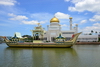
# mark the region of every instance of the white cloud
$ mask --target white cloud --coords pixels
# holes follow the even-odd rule
[[[95,26],[100,27],[100,23],[94,23],[96,24],[92,24]]]
[[[78,23],[73,23],[72,26],[75,27],[76,27],[76,24]]]
[[[82,31],[86,33],[91,33],[91,30],[95,31],[100,32],[100,23],[96,23],[91,26],[88,26],[83,29],[80,29],[80,31]]]
[[[85,1],[83,0],[71,0],[72,3],[77,3],[81,1]]]
[[[0,0],[0,5],[11,6],[16,5],[14,4],[18,2],[15,0]]]
[[[88,11],[100,13],[100,0],[72,0],[71,2],[75,4],[75,6],[73,7],[69,7],[68,10],[71,11],[75,11],[82,12],[87,10]]]
[[[10,18],[10,20],[18,20],[29,19],[25,16],[18,15],[20,16],[15,16],[14,18]]]
[[[53,15],[48,13],[33,13],[35,14],[31,14],[31,18],[42,20],[47,20],[53,17]]]
[[[11,17],[17,16],[12,13],[8,13],[8,16],[13,16]]]
[[[89,14],[87,13],[83,14],[85,15]]]
[[[65,24],[62,24],[61,27],[69,27]]]
[[[69,2],[71,0],[66,0],[64,1]]]
[[[87,20],[83,20],[78,24],[83,24],[87,22]]]
[[[49,16],[49,14],[46,13],[44,16],[41,14],[40,13],[33,14],[31,15],[32,18],[35,18],[36,20],[27,21],[26,19],[28,19],[28,17],[25,16],[22,16],[22,15],[16,15],[12,13],[8,13],[8,16],[11,16],[12,18],[10,18],[10,20],[17,20],[21,22],[21,24],[36,25],[37,23],[43,24],[47,22],[46,20],[47,20],[47,15]],[[41,21],[41,18],[43,21]],[[38,20],[40,20],[39,22]],[[51,14],[50,14],[51,15]],[[42,15],[42,16],[41,15]],[[41,16],[41,17],[40,16]],[[45,17],[45,18],[44,18]],[[50,18],[49,18],[50,19]]]
[[[32,25],[37,25],[37,23],[43,24],[47,22],[45,21],[40,21],[40,22],[36,20],[31,20],[33,21],[22,21],[22,23]]]
[[[94,15],[91,20],[90,18],[89,20],[93,22],[100,21],[100,15]]]
[[[69,19],[69,17],[70,15],[59,12],[55,13],[55,16],[60,19]]]
[[[8,13],[8,16],[14,17],[9,19],[11,20],[21,20],[28,19],[28,17],[20,15],[15,15],[12,13]]]
[[[69,26],[65,24],[61,24],[61,29],[64,30],[68,30],[69,28]]]

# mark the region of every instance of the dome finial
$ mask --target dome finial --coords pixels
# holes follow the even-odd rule
[[[38,27],[40,24],[41,23],[37,23]]]

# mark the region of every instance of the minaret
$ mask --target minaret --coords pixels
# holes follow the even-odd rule
[[[76,33],[78,33],[78,24],[76,24]]]
[[[69,20],[70,24],[70,30],[72,30],[72,17],[69,17],[70,21]]]

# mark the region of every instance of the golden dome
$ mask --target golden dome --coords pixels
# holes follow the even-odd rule
[[[72,19],[72,17],[69,17],[69,19]]]
[[[55,17],[51,19],[50,22],[50,23],[55,22],[59,22],[58,18]]]

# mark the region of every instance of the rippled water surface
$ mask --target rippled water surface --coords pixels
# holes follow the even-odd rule
[[[7,44],[4,43],[2,44],[0,44],[0,67],[100,67],[100,46],[98,45],[76,45],[72,47],[74,48],[11,48],[5,45]]]

